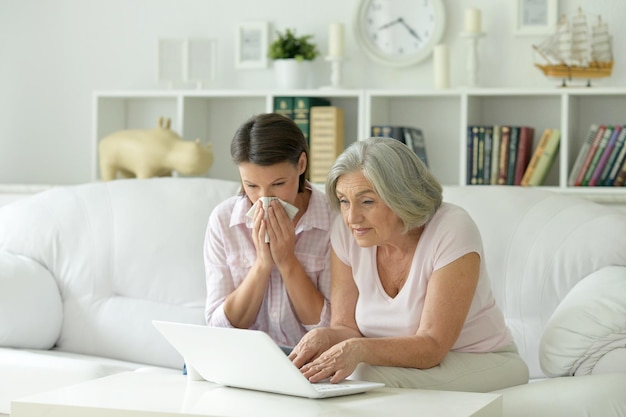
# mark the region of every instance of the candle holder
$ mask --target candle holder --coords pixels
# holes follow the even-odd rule
[[[479,70],[478,43],[479,39],[485,36],[485,33],[479,32],[462,32],[461,37],[468,39],[469,45],[466,67],[467,73],[467,81],[469,87],[474,87],[478,86],[478,82],[479,78],[478,74]]]
[[[344,58],[340,56],[326,56],[325,60],[331,63],[330,85],[322,88],[342,88],[342,65]]]

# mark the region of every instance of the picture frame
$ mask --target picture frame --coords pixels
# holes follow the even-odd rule
[[[237,25],[236,33],[235,66],[237,69],[260,68],[266,68],[268,64],[267,51],[268,53],[268,36],[269,26],[268,22],[261,21],[255,22],[244,22]]]
[[[515,11],[515,34],[524,36],[529,35],[544,35],[554,33],[558,19],[558,0],[516,0]]]
[[[215,80],[217,52],[217,43],[216,39],[208,38],[189,38],[186,40],[185,55],[184,82],[196,82],[199,89],[203,83]]]
[[[158,50],[157,57],[158,61],[157,66],[157,81],[161,83],[165,83],[171,86],[182,81],[184,75],[185,49],[185,39],[163,38],[158,40]]]

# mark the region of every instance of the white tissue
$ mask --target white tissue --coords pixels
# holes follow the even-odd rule
[[[298,211],[298,208],[285,201],[280,199],[276,197],[268,197],[264,196],[259,198],[256,203],[252,205],[252,206],[246,214],[247,218],[254,219],[254,214],[257,204],[262,204],[265,213],[264,216],[267,220],[267,209],[269,206],[271,201],[276,200],[280,202],[288,216],[292,221]],[[269,236],[267,231],[265,237],[265,242],[269,244]]]

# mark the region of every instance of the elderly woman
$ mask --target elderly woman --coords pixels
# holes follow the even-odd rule
[[[331,326],[309,331],[290,353],[290,358],[312,382],[328,379],[335,383],[347,378],[375,381],[394,387],[484,392],[528,382],[528,368],[518,353],[500,310],[493,297],[485,265],[481,236],[474,222],[464,209],[442,201],[442,187],[415,154],[404,144],[394,139],[378,137],[356,142],[340,155],[331,169],[326,184],[326,192],[331,206],[341,211],[331,230]]]

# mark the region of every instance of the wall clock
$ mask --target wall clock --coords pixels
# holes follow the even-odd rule
[[[416,64],[429,56],[442,37],[445,25],[445,12],[443,0],[361,0],[357,9],[354,26],[357,40],[369,57],[381,64],[394,67],[404,67]]]

